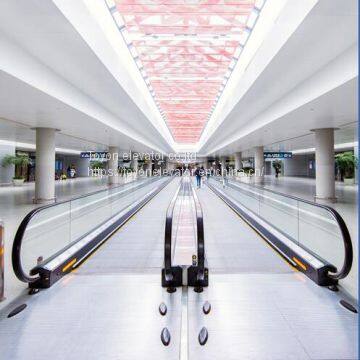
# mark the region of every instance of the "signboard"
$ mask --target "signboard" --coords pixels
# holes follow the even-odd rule
[[[290,152],[264,152],[264,158],[267,159],[281,159],[292,158],[292,153]]]
[[[108,152],[97,152],[89,151],[87,152],[81,152],[80,156],[81,158],[102,159],[106,159],[108,154]]]

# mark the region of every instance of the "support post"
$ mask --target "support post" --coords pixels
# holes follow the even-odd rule
[[[235,175],[236,175],[238,174],[236,173],[242,169],[242,153],[240,152],[236,152],[235,155]]]
[[[256,147],[255,148],[254,164],[255,166],[255,183],[262,184],[264,181],[264,151],[263,146],[258,146]]]
[[[313,130],[315,134],[315,159],[316,181],[316,192],[315,201],[322,203],[332,203],[336,202],[335,189],[335,167],[334,144],[334,128],[324,128],[322,129],[317,129]]]
[[[34,203],[43,204],[51,203],[55,201],[55,134],[56,130],[51,128],[36,128],[36,156],[35,179],[35,194]]]
[[[221,176],[225,176],[226,174],[226,157],[222,156],[224,157],[221,157],[220,162],[221,160]]]
[[[119,155],[119,151],[118,147],[113,146],[109,146],[109,155],[108,166],[109,174],[108,181],[109,185],[114,185],[119,183],[118,165]]]

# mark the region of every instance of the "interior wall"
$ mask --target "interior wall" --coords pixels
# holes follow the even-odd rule
[[[90,160],[87,158],[82,158],[81,159],[79,155],[62,155],[61,157],[63,158],[64,164],[64,168],[65,174],[68,167],[69,166],[74,165],[76,170],[76,176],[79,177],[86,177],[90,174],[88,174],[88,169],[90,165]],[[59,157],[60,159],[60,154]]]
[[[283,159],[284,168],[283,172],[284,176],[294,176],[315,178],[315,154],[304,154],[302,155],[295,155],[290,159]]]
[[[3,160],[6,155],[15,155],[15,146],[11,145],[0,145],[0,184],[8,184],[12,182],[12,179],[15,174],[15,169],[14,165],[12,165],[5,167],[2,166],[2,162]]]

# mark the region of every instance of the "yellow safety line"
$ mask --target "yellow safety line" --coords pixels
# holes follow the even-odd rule
[[[69,262],[68,264],[63,267],[62,272],[65,272],[75,264],[77,260],[75,257],[74,259]]]
[[[295,257],[292,258],[294,262],[298,265],[305,271],[307,270],[307,268],[305,264],[304,264],[299,260]]]

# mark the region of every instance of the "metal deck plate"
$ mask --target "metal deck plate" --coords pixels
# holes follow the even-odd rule
[[[339,306],[340,297],[327,289],[319,287],[301,273],[291,274],[220,274],[212,275],[210,286],[200,294],[189,291],[189,319],[190,359],[223,360],[249,359],[254,360],[327,359],[357,359],[357,336],[358,332],[357,315]],[[209,338],[206,346],[200,346],[197,339],[199,331],[205,325],[209,332]],[[213,305],[210,314],[205,315],[201,309],[206,299]]]
[[[71,274],[53,287],[31,298],[26,309],[15,317],[0,321],[0,337],[1,359],[12,360],[76,360],[95,360],[104,359],[108,360],[131,359],[178,359],[181,322],[181,290],[170,295],[159,284],[159,275],[95,275],[87,276]],[[160,334],[163,327],[170,329],[172,339],[170,346],[166,347],[161,343]],[[168,314],[164,317],[159,314],[158,307],[162,301],[168,305]]]

